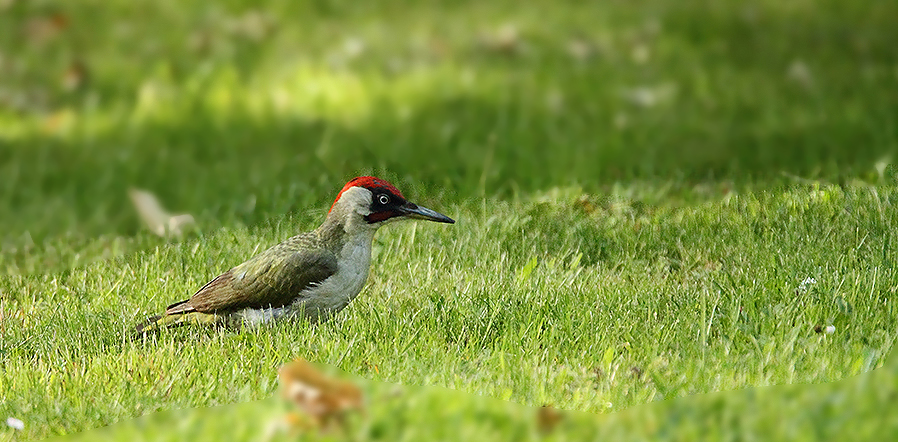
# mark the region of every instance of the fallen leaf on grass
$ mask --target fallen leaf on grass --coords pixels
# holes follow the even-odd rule
[[[508,23],[490,32],[483,34],[480,38],[480,43],[483,48],[489,51],[497,53],[502,53],[508,55],[514,55],[520,52],[523,48],[523,42],[518,29],[514,24]]]
[[[86,65],[82,62],[78,60],[74,60],[69,66],[62,75],[61,82],[63,89],[70,92],[81,89],[86,85],[89,78],[89,72]]]
[[[540,431],[544,434],[551,432],[559,424],[563,417],[560,411],[549,405],[544,405],[537,409],[537,425]]]
[[[22,420],[12,417],[8,417],[6,420],[6,425],[16,430],[20,431],[24,430],[24,423]]]
[[[129,190],[129,195],[137,211],[141,218],[151,231],[157,235],[163,237],[182,234],[186,227],[195,223],[194,218],[189,214],[172,215],[163,209],[155,195],[147,191],[133,188]]]
[[[298,359],[281,367],[278,372],[279,376],[279,381],[285,397],[299,407],[301,413],[292,413],[287,416],[287,423],[293,428],[306,429],[311,428],[328,429],[336,425],[343,426],[346,414],[354,410],[360,410],[362,406],[362,392],[356,385],[326,375],[309,362],[302,359]]]
[[[60,35],[69,25],[69,21],[68,17],[60,13],[55,13],[50,15],[32,18],[25,23],[24,28],[25,35],[29,42],[35,42],[39,44],[44,44]]]

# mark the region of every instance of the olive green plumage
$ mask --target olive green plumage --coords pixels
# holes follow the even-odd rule
[[[292,237],[266,250],[220,275],[201,288],[189,299],[170,305],[163,315],[152,317],[136,328],[139,333],[159,328],[195,323],[209,324],[220,323],[232,313],[245,308],[260,309],[282,307],[292,303],[303,290],[321,282],[337,271],[337,256],[328,243],[333,245],[334,241],[328,241],[321,227],[317,230]]]

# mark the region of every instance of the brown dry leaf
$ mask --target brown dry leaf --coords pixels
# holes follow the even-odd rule
[[[69,25],[69,21],[68,17],[60,13],[56,13],[47,16],[32,18],[25,23],[25,34],[30,42],[35,42],[39,44],[43,44],[59,36]]]
[[[195,223],[194,218],[189,214],[171,215],[162,207],[156,196],[148,191],[133,188],[129,190],[129,195],[140,217],[153,233],[163,237],[182,234],[185,228]]]
[[[279,380],[284,396],[298,406],[307,419],[300,419],[294,415],[289,415],[288,420],[298,426],[307,427],[310,421],[312,427],[320,429],[327,429],[336,424],[342,426],[347,412],[362,409],[362,394],[360,389],[352,383],[327,376],[306,360],[299,359],[284,365],[279,369]]]
[[[62,75],[61,82],[63,89],[70,92],[80,89],[85,86],[89,77],[89,73],[86,65],[82,61],[76,60],[69,65],[69,66]]]
[[[537,409],[537,424],[540,431],[545,434],[550,432],[555,429],[562,419],[563,417],[560,411],[547,404]]]
[[[481,36],[480,41],[482,46],[486,49],[493,52],[514,55],[521,51],[523,44],[518,28],[514,24],[508,23],[496,29]]]

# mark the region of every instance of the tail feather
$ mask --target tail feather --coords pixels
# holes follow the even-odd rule
[[[142,334],[169,328],[173,328],[190,324],[199,324],[206,325],[215,324],[222,320],[220,316],[213,313],[204,313],[193,311],[188,313],[169,314],[157,315],[150,317],[144,322],[137,325],[135,329],[138,334]]]

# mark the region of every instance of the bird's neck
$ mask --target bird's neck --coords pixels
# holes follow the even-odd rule
[[[362,215],[353,210],[351,206],[337,203],[331,210],[323,223],[316,231],[320,239],[328,249],[340,254],[346,244],[368,244],[369,249],[377,226],[367,223]]]

